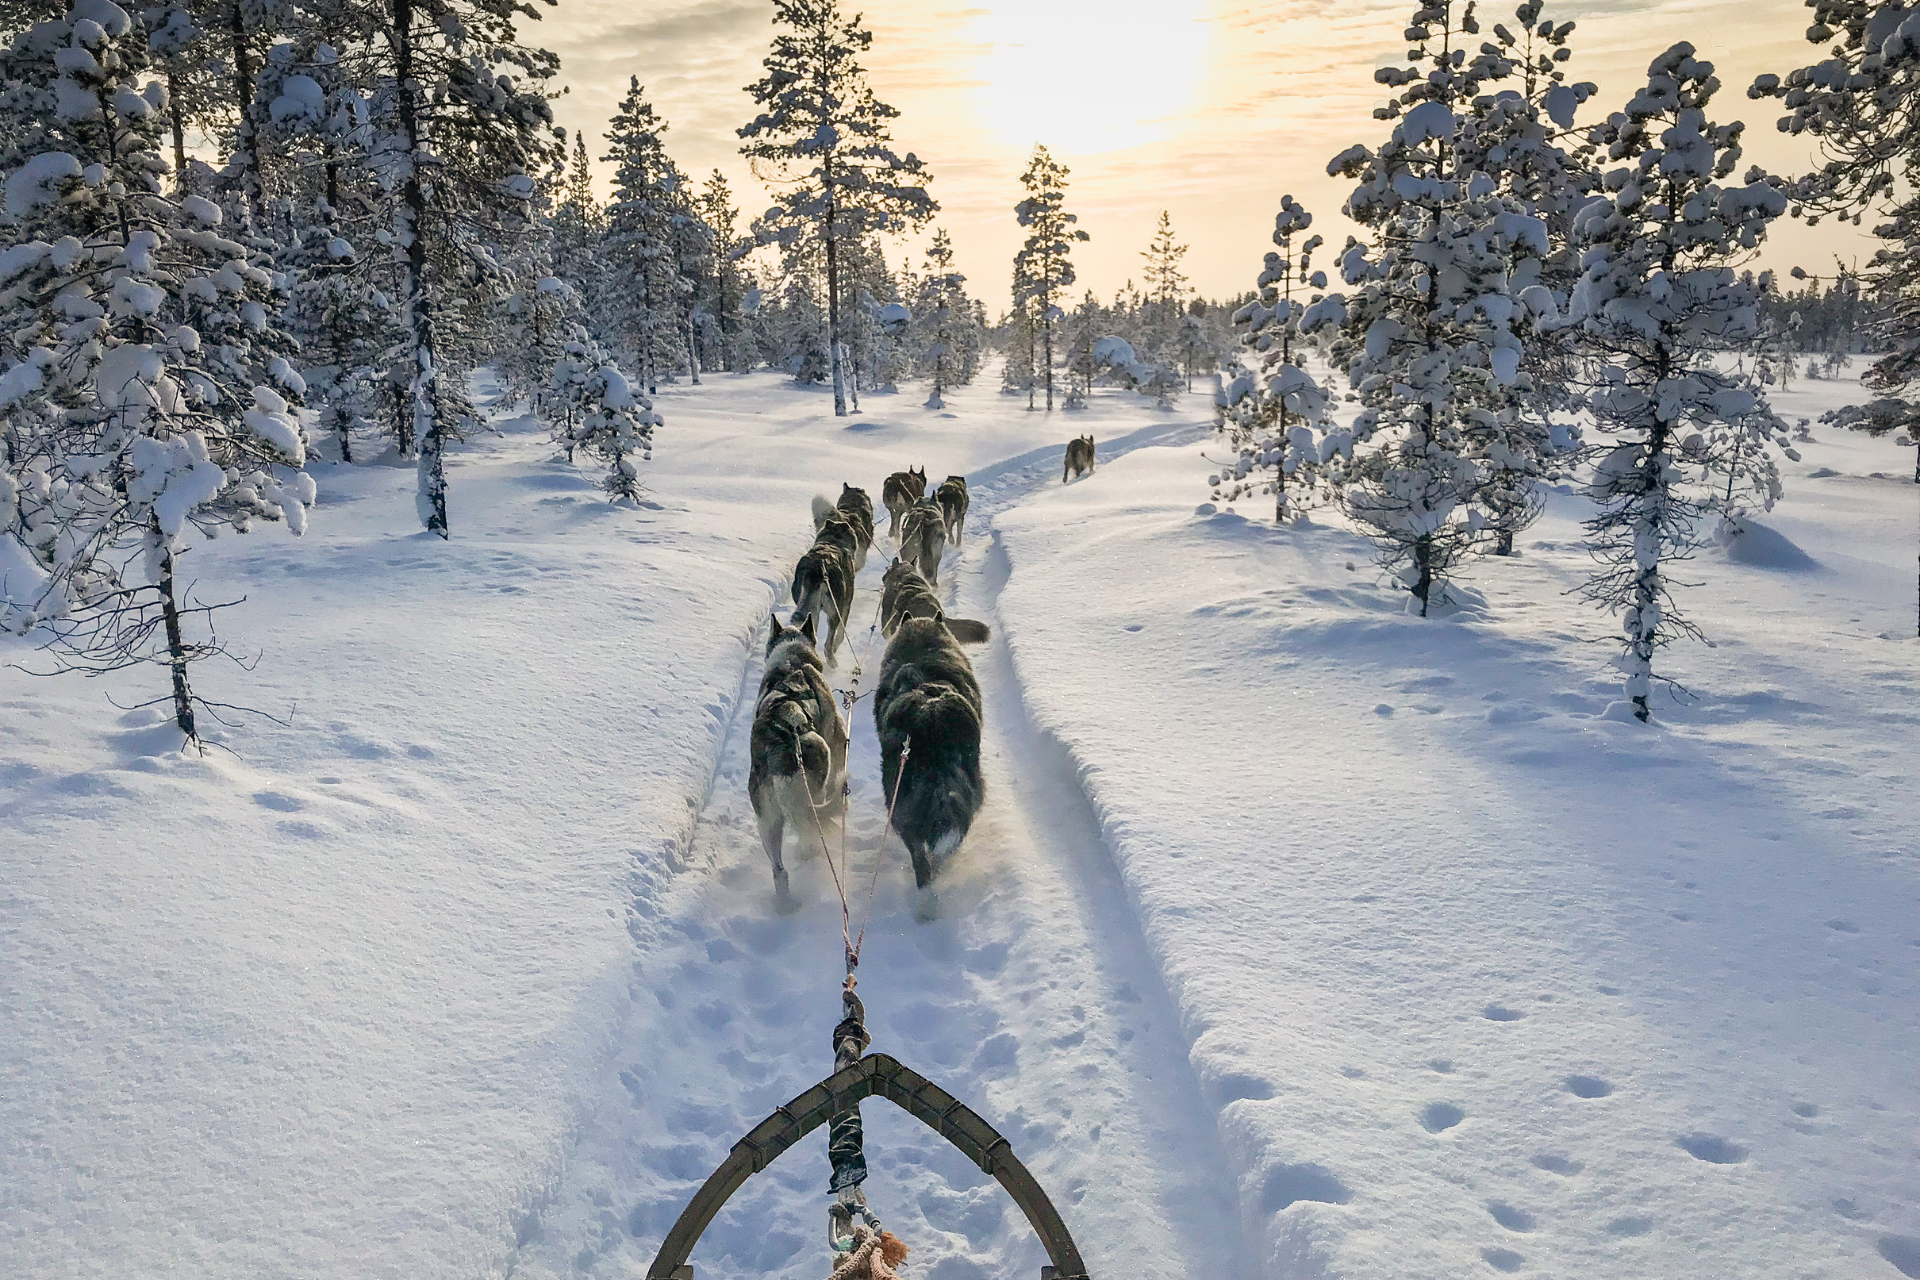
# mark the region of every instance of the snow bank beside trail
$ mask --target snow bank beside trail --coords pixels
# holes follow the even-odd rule
[[[975,415],[991,391],[956,393],[957,412],[934,414],[874,395],[864,416],[834,421],[825,396],[760,374],[666,391],[649,508],[609,507],[592,468],[562,465],[536,422],[512,418],[452,457],[450,544],[418,533],[408,472],[327,466],[306,538],[200,544],[187,553],[200,599],[247,601],[219,618],[222,640],[261,661],[251,673],[200,667],[199,692],[290,717],[285,728],[249,718],[219,736],[233,751],[186,759],[157,709],[120,716],[100,695],[133,705],[163,691],[152,671],[100,682],[42,681],[0,665],[0,1134],[0,1251],[13,1275],[465,1277],[502,1274],[557,1180],[581,1111],[634,1000],[636,940],[649,937],[737,704],[744,662],[811,531],[807,499],[916,463],[938,476],[1034,449],[1065,428],[1030,414]]]
[[[1886,1276],[1920,1229],[1911,1193],[1920,1023],[1913,959],[1920,806],[1906,782],[1920,696],[1907,627],[1911,508],[1866,511],[1796,488],[1771,518],[1802,547],[1879,534],[1812,578],[1720,563],[1688,602],[1719,646],[1674,646],[1662,659],[1698,696],[1690,706],[1660,699],[1653,727],[1604,719],[1618,687],[1585,637],[1610,629],[1563,592],[1585,573],[1575,502],[1558,500],[1515,558],[1474,568],[1485,615],[1421,621],[1378,583],[1365,546],[1339,529],[1194,515],[1206,468],[1190,449],[1148,449],[994,520],[1011,569],[999,615],[1032,711],[1075,761],[1174,1000],[1239,1179],[1241,1205],[1268,1277],[1522,1274]],[[1808,460],[1853,456],[1835,443]]]

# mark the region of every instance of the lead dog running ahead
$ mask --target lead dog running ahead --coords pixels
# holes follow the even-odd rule
[[[892,825],[908,849],[918,888],[928,890],[937,868],[962,842],[985,799],[980,761],[982,698],[972,667],[945,618],[937,616],[902,618],[886,651],[876,692],[873,717],[882,752],[882,794],[892,809]]]
[[[1063,484],[1067,482],[1069,472],[1077,479],[1082,473],[1090,473],[1094,470],[1095,460],[1095,444],[1093,435],[1089,434],[1070,441],[1066,447],[1065,462],[1063,469]]]
[[[764,849],[771,864],[777,898],[790,906],[789,881],[781,856],[785,828],[791,822],[803,848],[820,845],[824,823],[840,813],[849,736],[832,691],[825,680],[810,618],[798,627],[783,626],[774,614],[751,730],[749,792]]]

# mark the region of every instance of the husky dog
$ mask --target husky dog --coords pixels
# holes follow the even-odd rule
[[[854,559],[856,572],[864,569],[875,534],[872,503],[866,491],[843,483],[843,491],[837,504],[829,503],[825,496],[817,495],[812,499],[812,512],[817,536],[831,515],[837,511],[852,527],[858,538]]]
[[[918,888],[929,888],[937,861],[944,859],[962,842],[984,799],[984,785],[980,764],[982,697],[971,665],[946,621],[937,616],[904,618],[887,648],[876,692],[875,724],[882,751],[883,796],[892,810],[892,824],[910,853]]]
[[[855,524],[844,513],[836,509],[829,511],[823,519],[816,522],[816,536],[814,546],[835,546],[844,553],[851,568],[856,574],[863,568],[866,557],[866,547]]]
[[[783,901],[789,897],[788,875],[781,860],[785,827],[790,821],[803,845],[820,843],[823,822],[838,813],[842,805],[849,733],[822,671],[811,618],[798,627],[785,627],[774,615],[751,731],[749,794],[764,847],[771,864],[777,894]]]
[[[1076,479],[1083,473],[1093,472],[1095,461],[1095,444],[1093,435],[1089,434],[1070,441],[1066,446],[1065,463],[1063,467],[1063,484],[1067,482],[1069,470]]]
[[[945,523],[939,503],[931,498],[923,498],[905,509],[900,518],[899,550],[902,558],[914,563],[930,584],[937,585],[940,561],[945,547]]]
[[[830,667],[835,665],[837,649],[844,637],[853,599],[855,572],[852,546],[856,536],[846,519],[836,515],[825,523],[821,538],[797,561],[790,590],[796,607],[791,622],[797,626],[804,622],[811,627],[816,616],[824,612],[826,616],[825,662]]]
[[[936,499],[943,516],[946,540],[958,549],[960,544],[970,500],[967,484],[964,476],[950,475],[936,490]]]
[[[895,536],[901,514],[909,506],[923,497],[926,486],[926,476],[924,467],[916,471],[911,469],[895,473],[887,478],[883,486],[883,503],[889,512],[888,534]]]
[[[987,625],[976,620],[946,617],[932,588],[911,563],[895,558],[884,574],[880,624],[883,635],[891,637],[906,618],[929,618],[943,620],[954,637],[963,644],[983,644],[991,637]]]

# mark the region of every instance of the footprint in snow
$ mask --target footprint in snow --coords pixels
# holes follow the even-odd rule
[[[1692,1133],[1676,1137],[1676,1144],[1689,1154],[1704,1162],[1716,1164],[1735,1164],[1745,1162],[1748,1154],[1746,1148],[1721,1136],[1703,1133]]]
[[[1503,1201],[1494,1201],[1487,1205],[1488,1211],[1497,1223],[1508,1230],[1518,1233],[1531,1233],[1537,1224],[1533,1214]]]
[[[1504,1273],[1512,1273],[1518,1271],[1524,1264],[1525,1260],[1523,1256],[1512,1250],[1501,1248],[1482,1249],[1481,1256],[1494,1270]]]
[[[1422,1127],[1431,1134],[1438,1134],[1456,1126],[1464,1120],[1466,1113],[1458,1106],[1445,1102],[1432,1102],[1422,1109],[1419,1118]]]
[[[1524,1014],[1497,1004],[1489,1004],[1483,1011],[1483,1017],[1490,1021],[1499,1022],[1513,1022],[1523,1019]]]
[[[1564,1177],[1571,1177],[1581,1172],[1584,1167],[1580,1163],[1559,1155],[1543,1153],[1532,1157],[1530,1163],[1537,1168]]]
[[[1576,1096],[1585,1099],[1595,1099],[1609,1096],[1614,1091],[1610,1083],[1597,1077],[1584,1075],[1574,1075],[1568,1077],[1565,1082],[1566,1088]]]

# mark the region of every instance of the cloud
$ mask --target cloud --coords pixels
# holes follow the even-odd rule
[[[733,37],[749,28],[770,26],[770,6],[760,0],[711,0],[684,10],[614,26],[601,33],[597,39],[639,48]]]

